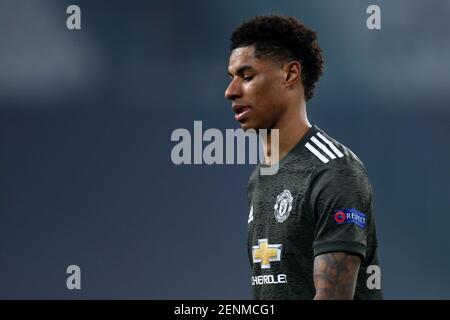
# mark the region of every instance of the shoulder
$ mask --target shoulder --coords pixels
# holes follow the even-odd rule
[[[359,172],[360,171],[366,171],[364,164],[356,154],[349,148],[326,133],[322,130],[316,127],[315,134],[311,135],[304,143],[305,147],[305,151],[309,156],[314,165],[316,173],[327,171],[337,171],[346,170]]]
[[[309,138],[305,143],[305,152],[310,152],[311,160],[314,164],[314,170],[311,181],[311,187],[320,189],[325,187],[340,188],[344,190],[348,188],[361,187],[370,191],[370,184],[367,171],[361,159],[349,148],[326,133],[322,130],[317,128],[316,133]]]
[[[338,141],[316,126],[315,129],[314,134],[310,135],[304,142],[305,149],[307,150],[317,166],[325,165],[329,164],[331,166],[344,163],[351,164],[362,164],[362,162],[355,153],[342,143]]]

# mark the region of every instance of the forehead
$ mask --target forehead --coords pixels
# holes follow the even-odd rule
[[[229,62],[228,70],[233,73],[237,71],[242,65],[250,66],[256,69],[267,63],[263,60],[255,57],[253,52],[255,51],[254,46],[247,46],[245,47],[240,47],[233,50],[230,55]]]
[[[254,46],[247,46],[245,47],[240,47],[233,50],[230,55],[230,65],[232,61],[233,62],[240,60],[250,60],[255,59],[254,54],[255,51]]]

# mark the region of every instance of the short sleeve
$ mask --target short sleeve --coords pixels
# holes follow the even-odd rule
[[[350,165],[346,163],[334,166],[330,165],[320,169],[313,177],[310,194],[310,207],[314,216],[315,226],[313,246],[314,256],[329,252],[347,252],[358,255],[364,260],[366,256],[367,238],[372,211],[372,191],[366,171],[362,165]]]

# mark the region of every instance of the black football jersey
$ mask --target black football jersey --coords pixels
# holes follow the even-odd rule
[[[359,158],[350,150],[314,125],[308,131],[297,144],[279,163],[278,173],[271,175],[260,175],[260,168],[265,165],[257,165],[249,180],[248,187],[249,208],[250,212],[248,220],[248,256],[253,271],[251,282],[254,299],[313,299],[315,292],[313,277],[314,256],[329,252],[346,252],[360,256],[362,261],[358,276],[354,299],[382,299],[380,270],[377,251],[377,243],[372,196],[372,190],[366,170]]]

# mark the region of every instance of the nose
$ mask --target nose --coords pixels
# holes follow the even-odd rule
[[[230,100],[234,100],[238,98],[242,97],[242,91],[240,87],[239,83],[234,80],[232,80],[225,92],[225,98]]]

